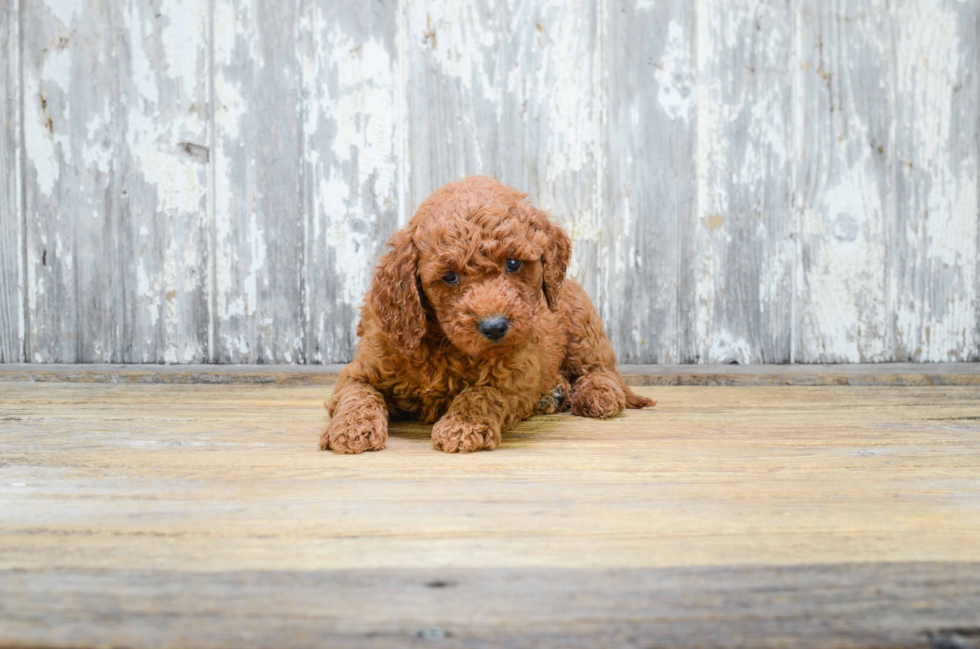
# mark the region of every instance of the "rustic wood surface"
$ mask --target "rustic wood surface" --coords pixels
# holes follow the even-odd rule
[[[0,364],[24,361],[23,253],[24,249],[21,196],[21,138],[20,127],[21,99],[19,35],[20,0],[6,0],[0,8],[0,51],[4,54],[0,65]]]
[[[44,571],[0,572],[0,609],[10,628],[20,631],[18,649],[39,641],[46,647],[106,646],[107,640],[126,647],[461,647],[851,647],[945,649],[976,649],[980,644],[976,610],[980,592],[980,563],[921,562],[917,563],[829,564],[784,567],[606,568],[443,568],[201,572],[160,570],[53,569]],[[29,602],[35,620],[24,621],[23,609],[4,605],[8,601]],[[103,626],[92,625],[92,600],[101,602]],[[41,619],[48,626],[39,633]]]
[[[431,450],[425,425],[394,424],[387,450],[352,458],[315,450],[328,387],[273,385],[135,385],[4,382],[0,407],[0,645],[85,646],[379,646],[387,644],[590,646],[975,646],[980,630],[980,394],[976,387],[639,387],[658,407],[603,422],[556,414],[521,423],[492,454],[448,455]]]
[[[304,338],[304,245],[305,225],[303,217],[304,116],[302,112],[303,64],[300,54],[300,1],[288,0],[270,3],[259,0],[216,0],[213,18],[214,74],[214,207],[215,257],[212,360],[224,363],[257,362],[296,362],[302,358]]]
[[[699,231],[696,210],[699,182],[696,155],[697,91],[696,31],[698,10],[694,2],[630,3],[601,2],[600,29],[602,66],[601,93],[605,140],[600,160],[605,173],[605,193],[600,220],[599,290],[591,293],[622,361],[656,363],[677,363],[710,358],[700,353],[699,310],[697,287]],[[576,216],[555,209],[555,217],[574,220]],[[670,159],[670,163],[650,167],[650,159]]]
[[[593,296],[623,363],[976,361],[980,350],[980,2],[947,0],[636,1],[285,0],[274,5],[253,0],[137,0],[124,4],[84,0],[7,0],[0,9],[0,121],[0,362],[336,363],[350,360],[359,305],[383,242],[433,189],[464,174],[488,173],[523,189],[568,229],[576,245],[570,273]]]
[[[398,57],[405,35],[401,26],[402,15],[392,7],[379,2],[303,2],[300,22],[303,72],[304,156],[303,185],[305,201],[305,273],[303,277],[305,341],[294,353],[295,358],[321,364],[347,359],[338,351],[354,349],[357,312],[371,274],[374,257],[380,253],[387,237],[407,216],[403,193],[408,173],[404,148],[406,124],[404,61]]]
[[[894,47],[890,33],[899,12],[890,13],[882,0],[807,0],[800,2],[797,18],[797,120],[796,147],[805,154],[803,164],[794,169],[800,252],[797,262],[799,336],[797,358],[825,362],[846,358],[867,362],[897,359],[889,291],[889,255],[897,235],[888,225],[894,218],[894,177],[899,163],[890,133],[894,119],[894,102],[903,89],[894,87],[892,63]]]
[[[980,363],[919,364],[915,363],[889,363],[884,364],[788,365],[620,365],[619,369],[627,384],[646,386],[816,386],[848,385],[859,386],[963,386],[980,385]],[[314,385],[330,385],[336,382],[343,365],[137,365],[97,364],[7,364],[0,367],[0,382],[83,382],[166,384],[224,383]]]
[[[699,175],[697,209],[697,257],[693,261],[697,270],[697,358],[706,362],[777,363],[792,361],[791,345],[794,332],[792,267],[794,259],[791,168],[807,159],[793,151],[792,76],[794,64],[792,17],[793,3],[746,0],[702,0],[698,4],[697,45],[697,159]]]
[[[28,325],[24,342],[27,360],[78,362],[202,362],[212,357],[207,345],[209,212],[208,208],[210,156],[207,148],[210,123],[209,14],[205,3],[140,0],[125,4],[82,0],[63,3],[21,2],[23,63],[25,220]]]

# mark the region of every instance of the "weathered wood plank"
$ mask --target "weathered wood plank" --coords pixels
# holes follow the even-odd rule
[[[601,67],[598,58],[596,7],[594,0],[492,3],[421,0],[408,5],[409,108],[411,164],[410,203],[413,209],[434,189],[463,175],[488,174],[531,194],[531,199],[567,228],[575,248],[568,276],[579,281],[594,298],[599,299],[604,219],[600,183],[603,166],[602,97],[598,90]]]
[[[115,132],[108,136],[108,150],[102,149],[109,115],[117,103],[118,93],[113,91],[115,57],[106,14],[89,6],[63,3],[28,2],[22,5],[24,36],[23,50],[25,161],[25,192],[27,228],[27,293],[31,330],[28,336],[27,358],[33,362],[107,361],[113,357],[120,313],[113,308],[119,289],[110,280],[117,265],[115,203],[121,192],[112,186],[111,164],[115,157]],[[91,118],[101,137],[89,139],[87,125]],[[82,148],[98,163],[90,165],[82,156]],[[83,22],[79,15],[83,10],[90,15]]]
[[[686,258],[696,271],[697,358],[704,362],[783,363],[791,361],[794,244],[790,182],[793,125],[791,73],[793,18],[789,2],[701,0],[698,4],[697,166],[698,186],[697,222],[687,225],[697,242],[697,255]]]
[[[210,110],[209,13],[207,4],[193,0],[143,1],[131,4],[122,16],[128,57],[122,61],[120,97],[113,111],[122,123],[115,183],[121,194],[118,251],[123,319],[116,354],[124,362],[199,363],[209,359],[208,334],[209,246],[210,226],[208,215],[210,144]]]
[[[503,182],[531,193],[531,201],[550,212],[554,220],[564,226],[573,242],[573,254],[567,275],[581,284],[597,303],[603,302],[603,282],[611,251],[605,248],[604,235],[617,226],[604,211],[602,182],[605,172],[604,96],[601,87],[603,71],[601,17],[603,0],[551,0],[534,4],[512,0],[498,10],[500,29],[493,45],[497,83],[497,174]]]
[[[25,332],[23,260],[24,245],[21,162],[21,123],[20,0],[11,0],[0,5],[0,50],[3,54],[3,60],[0,64],[0,363],[22,362],[24,358],[24,338]]]
[[[214,240],[213,345],[211,361],[225,363],[301,362],[305,359],[303,310],[306,218],[304,192],[301,37],[299,0],[270,3],[257,0],[215,0],[214,5],[214,192]]]
[[[339,3],[328,0],[305,0],[301,19],[304,113],[305,265],[305,360],[312,363],[345,362],[353,357],[359,308],[370,282],[376,257],[397,225],[406,219],[402,193],[408,170],[402,145],[405,95],[404,62],[398,45],[399,15],[393,3],[377,0],[360,3]]]
[[[695,8],[692,3],[648,3],[605,2],[603,42],[603,92],[608,103],[606,158],[603,183],[605,197],[601,219],[604,254],[601,270],[601,291],[597,305],[621,362],[695,362],[699,356],[695,338],[696,327],[694,225],[697,179],[694,154],[696,105]]]
[[[644,386],[980,386],[980,363],[881,363],[873,364],[799,365],[620,365],[619,370],[627,384]],[[0,382],[83,382],[166,384],[259,384],[330,385],[336,381],[343,365],[282,365],[257,367],[253,365],[178,365],[174,366],[101,364],[5,364],[0,369]]]
[[[976,515],[980,499],[980,392],[975,388],[639,388],[659,406],[598,423],[564,414],[522,422],[492,454],[448,455],[431,450],[426,425],[397,423],[385,451],[353,458],[316,451],[316,430],[324,421],[323,386],[158,386],[7,383],[0,412],[0,644],[95,643],[117,646],[244,645],[396,642],[422,632],[463,644],[650,644],[662,637],[667,645],[909,645],[979,626],[980,527]]]
[[[923,562],[771,567],[627,569],[484,568],[309,571],[244,571],[213,573],[137,570],[55,570],[34,572],[0,571],[0,640],[17,645],[102,645],[108,639],[126,647],[282,647],[424,647],[489,647],[512,646],[557,647],[747,647],[944,647],[970,649],[980,633],[976,611],[980,604],[980,563]]]
[[[27,269],[30,312],[29,357],[34,362],[200,362],[207,357],[206,243],[207,141],[207,11],[196,2],[139,0],[124,7],[96,2],[24,5],[27,190]]]
[[[889,306],[889,268],[890,216],[894,208],[893,153],[890,135],[893,113],[891,16],[886,2],[879,0],[802,0],[794,10],[797,47],[796,94],[794,98],[795,150],[794,193],[799,224],[799,253],[796,273],[798,348],[794,356],[799,362],[866,362],[891,360],[894,356],[894,328]]]
[[[895,5],[895,135],[894,150],[895,180],[895,228],[891,247],[892,303],[896,332],[896,360],[926,361],[965,360],[980,357],[980,319],[977,314],[980,297],[980,211],[978,199],[978,172],[980,157],[980,4],[973,2],[904,2]]]
[[[565,415],[535,418],[514,428],[498,451],[465,457],[432,451],[428,425],[393,424],[387,450],[355,458],[316,451],[317,430],[325,420],[323,386],[25,384],[7,383],[0,409],[0,510],[0,569],[147,569],[192,571],[360,569],[427,565],[470,568],[478,555],[481,566],[644,567],[980,560],[980,529],[976,517],[980,479],[980,392],[975,387],[637,388],[660,401],[656,408],[601,422]]]
[[[450,0],[418,0],[406,3],[408,74],[408,110],[411,165],[409,208],[413,211],[436,188],[462,176],[479,173],[496,176],[498,172],[499,125],[496,116],[499,88],[497,61],[493,55],[501,25],[500,15],[481,1],[454,2]]]

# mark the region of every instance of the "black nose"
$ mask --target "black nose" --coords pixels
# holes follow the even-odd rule
[[[509,328],[509,321],[506,317],[498,316],[484,319],[478,324],[479,331],[487,338],[493,341],[501,339],[507,332]]]

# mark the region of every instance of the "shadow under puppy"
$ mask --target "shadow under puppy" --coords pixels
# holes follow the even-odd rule
[[[389,251],[381,258],[358,325],[359,340],[354,360],[343,369],[335,390],[326,405],[331,417],[319,446],[345,454],[384,449],[389,419],[410,418],[433,424],[433,447],[446,452],[468,452],[498,447],[503,431],[537,413],[550,414],[570,407],[575,415],[608,419],[628,408],[650,407],[654,402],[631,392],[617,372],[615,355],[597,312],[582,287],[564,277],[571,253],[570,237],[543,212],[524,200],[528,196],[489,177],[476,176],[443,186],[426,199],[405,228],[392,235]]]

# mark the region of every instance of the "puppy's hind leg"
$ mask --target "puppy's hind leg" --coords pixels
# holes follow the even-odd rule
[[[654,401],[635,394],[626,386],[616,368],[616,357],[598,314],[584,290],[574,282],[566,281],[563,290],[561,309],[563,322],[568,343],[564,367],[572,382],[571,408],[574,415],[603,419],[613,417],[627,408],[642,408],[655,405]]]
[[[535,410],[535,414],[540,414],[547,415],[565,411],[570,408],[571,387],[565,376],[559,376],[558,383],[546,393],[542,395]]]

